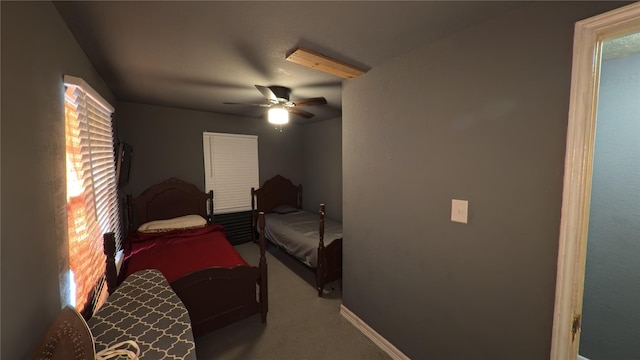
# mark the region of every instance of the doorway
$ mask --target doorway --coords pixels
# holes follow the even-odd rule
[[[599,93],[601,83],[610,79],[601,78],[602,70],[609,68],[611,64],[604,53],[610,44],[630,34],[640,32],[640,2],[576,23],[574,43],[574,53],[565,170],[555,309],[551,359],[558,360],[577,359],[582,326],[597,326],[602,314],[596,313],[612,304],[599,300],[593,302],[593,295],[602,291],[595,289],[604,284],[605,291],[620,290],[624,285],[605,277],[607,281],[599,281],[601,285],[595,286],[589,285],[585,295],[585,268],[591,278],[597,269],[608,266],[597,266],[597,262],[602,262],[608,257],[596,258],[596,263],[587,265],[587,251],[590,259],[600,247],[607,251],[612,248],[611,238],[617,237],[605,230],[590,228],[590,214],[596,216],[601,210],[603,200],[618,209],[620,204],[601,194],[607,186],[616,190],[616,186],[612,186],[618,179],[602,186],[603,180],[613,173],[600,169],[602,164],[617,163],[620,158],[630,162],[629,155],[614,151],[615,156],[603,159],[604,154],[595,153],[604,146],[598,144],[598,140],[606,140],[609,122],[600,111],[607,105],[600,106],[599,99],[605,99],[608,95]],[[596,338],[598,328],[585,329],[585,341]],[[594,354],[594,349],[603,345],[591,343],[580,349]],[[634,147],[640,142],[640,132],[634,135],[632,129],[628,129],[623,136],[635,135]],[[610,209],[604,213],[613,216],[629,211]],[[623,336],[617,338],[610,349],[618,350],[623,346],[618,342]],[[584,324],[583,319],[583,295],[589,296],[586,302]],[[632,184],[638,192],[640,184],[637,180]],[[617,260],[621,257],[613,255],[605,261]],[[594,302],[604,304],[604,308],[593,307]],[[603,123],[607,128],[597,127],[597,119]],[[598,355],[589,360],[600,360],[602,355]],[[620,114],[608,118],[617,121]],[[633,105],[638,106],[638,92]],[[594,243],[588,246],[587,236]],[[599,218],[593,225],[603,222]],[[640,223],[640,218],[630,222]],[[635,121],[640,121],[637,113]],[[618,276],[619,281],[625,276]],[[620,139],[615,138],[616,145]],[[631,242],[630,238],[623,241]]]
[[[582,315],[582,330],[580,335],[579,354],[586,359],[595,360],[600,359],[617,360],[640,359],[640,346],[637,342],[640,337],[640,262],[640,28],[636,31],[610,38],[603,39],[597,102],[591,190]]]

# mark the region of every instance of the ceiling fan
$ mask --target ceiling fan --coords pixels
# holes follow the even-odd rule
[[[308,119],[315,115],[297,107],[306,106],[324,105],[328,103],[324,97],[318,97],[294,100],[290,100],[291,89],[283,86],[268,86],[254,85],[267,99],[267,103],[244,103],[224,102],[223,104],[235,105],[254,106],[269,108],[268,115],[269,122],[276,124],[286,124],[288,121],[288,114],[292,113]]]

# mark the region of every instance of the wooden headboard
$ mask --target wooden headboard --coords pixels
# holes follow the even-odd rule
[[[259,189],[252,189],[252,209],[259,211],[257,212],[271,213],[273,209],[281,205],[289,205],[298,208],[302,208],[302,185],[295,186],[290,180],[279,175],[277,175],[266,181]]]
[[[169,219],[179,216],[197,214],[206,219],[210,219],[210,215],[213,214],[213,190],[206,194],[200,190],[193,184],[185,182],[177,178],[173,177],[158,184],[153,185],[137,197],[127,196],[129,231],[135,231],[139,225],[149,221]]]

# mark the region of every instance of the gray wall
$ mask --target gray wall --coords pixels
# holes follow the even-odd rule
[[[580,354],[592,360],[602,359],[613,360],[640,359],[640,306],[640,106],[640,54],[628,57],[605,61],[601,68],[590,212],[584,297],[583,302],[583,324],[580,345]]]
[[[344,305],[412,359],[546,359],[550,351],[571,67],[574,23],[622,4],[598,2],[531,2],[518,10],[473,27],[374,67],[366,75],[343,83],[343,143]],[[450,222],[451,199],[469,199],[469,224]]]
[[[335,119],[316,123],[306,124],[302,127],[304,140],[303,149],[304,158],[303,193],[303,208],[312,211],[318,211],[320,203],[325,203],[326,209],[326,216],[338,220],[342,220],[342,118]]]
[[[116,112],[117,133],[121,140],[133,146],[133,155],[131,165],[130,182],[122,189],[127,193],[138,195],[149,186],[174,176],[195,184],[204,190],[204,165],[202,139],[202,132],[217,132],[258,135],[260,183],[277,174],[287,177],[296,183],[302,182],[304,176],[301,125],[288,124],[281,133],[277,131],[263,119],[246,118],[198,111],[122,102]],[[249,188],[246,196],[250,198]]]
[[[11,2],[1,1],[1,90],[2,94],[1,171],[2,197],[1,262],[1,359],[30,359],[38,341],[66,300],[61,298],[59,276],[68,270],[68,249],[66,243],[66,197],[63,74],[81,77],[116,107],[113,97],[84,54],[50,2]]]

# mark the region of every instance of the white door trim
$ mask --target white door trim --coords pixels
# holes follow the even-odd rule
[[[561,217],[556,289],[551,352],[550,360],[576,359],[578,355],[579,333],[573,338],[571,330],[574,315],[581,315],[586,255],[586,247],[591,186],[593,156],[601,42],[603,38],[626,32],[640,25],[640,1],[626,6],[576,23],[575,27],[571,89],[566,148],[564,182]]]

